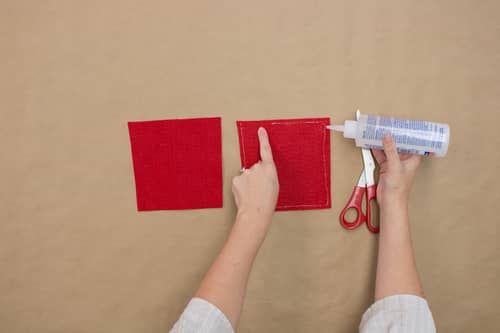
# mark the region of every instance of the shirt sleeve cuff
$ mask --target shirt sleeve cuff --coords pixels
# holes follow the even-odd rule
[[[421,297],[414,295],[393,295],[379,300],[370,306],[368,310],[364,313],[360,326],[360,332],[406,332],[410,333],[415,332],[436,332],[433,317],[426,300]]]
[[[212,333],[216,332],[225,333],[235,333],[229,321],[222,311],[213,304],[203,299],[195,297],[191,299],[189,303],[180,317],[171,330],[170,333]]]

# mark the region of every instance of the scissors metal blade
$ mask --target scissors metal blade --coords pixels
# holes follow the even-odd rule
[[[366,183],[365,169],[363,169],[359,178],[358,182],[357,187],[366,187],[367,184]]]
[[[364,170],[366,182],[367,187],[375,184],[374,171],[375,173],[375,162],[372,155],[371,151],[368,149],[362,149],[362,154],[364,166]]]

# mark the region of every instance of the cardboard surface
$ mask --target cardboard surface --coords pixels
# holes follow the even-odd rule
[[[174,323],[224,242],[236,214],[229,185],[240,168],[236,120],[326,116],[335,120],[352,119],[357,107],[363,112],[450,123],[451,145],[446,158],[425,160],[420,169],[411,200],[411,223],[419,271],[440,332],[498,332],[500,260],[497,208],[500,197],[498,189],[500,97],[499,1],[486,1],[262,1],[242,2],[228,1],[25,1],[5,0],[0,2],[0,52],[1,132],[0,287],[0,331],[11,332],[166,332]],[[372,302],[377,238],[365,228],[347,232],[338,224],[338,215],[349,196],[361,170],[361,156],[351,141],[332,133],[332,209],[277,213],[251,275],[239,332],[356,332],[362,312]],[[128,120],[215,116],[222,115],[224,209],[137,213],[127,125]]]

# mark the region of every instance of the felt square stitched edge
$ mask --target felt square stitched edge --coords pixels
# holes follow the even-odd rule
[[[128,123],[135,179],[137,204],[138,211],[206,208],[222,208],[222,178],[221,117],[203,118],[139,121]]]
[[[268,133],[274,160],[276,165],[280,188],[276,210],[301,210],[327,208],[331,208],[330,181],[330,133],[326,126],[330,124],[330,118],[305,118],[303,119],[263,120],[253,121],[237,121],[237,125],[239,138],[241,163],[244,168],[249,168],[260,160],[259,145],[257,131],[259,127],[264,127]]]

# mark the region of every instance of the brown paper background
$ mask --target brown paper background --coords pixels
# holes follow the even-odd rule
[[[419,172],[410,203],[412,232],[419,269],[439,332],[499,332],[500,272],[497,213],[500,196],[498,191],[500,96],[500,1],[413,1],[407,0],[373,1],[31,1],[3,0],[0,4],[1,205],[0,214],[0,331],[5,332],[166,332],[176,320],[224,242],[236,214],[229,183],[239,169],[239,152],[235,120],[329,116],[336,122],[352,119],[358,106],[364,113],[389,115],[450,123],[451,144],[447,158],[425,160]],[[252,270],[239,332],[356,332],[362,312],[372,302],[377,239],[364,228],[351,232],[341,229],[337,218],[359,175],[362,157],[351,141],[332,133],[332,209],[278,213]],[[224,209],[137,213],[127,121],[222,115],[223,141]]]

